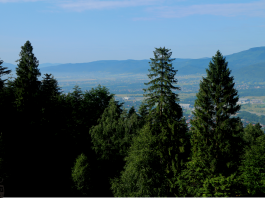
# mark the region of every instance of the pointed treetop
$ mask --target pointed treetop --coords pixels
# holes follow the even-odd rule
[[[2,80],[1,77],[2,75],[6,74],[10,74],[11,72],[11,70],[7,70],[6,69],[8,68],[6,67],[1,66],[2,65],[4,61],[3,62],[0,58],[0,90],[1,89],[3,88],[5,83],[4,83],[7,79],[6,80]],[[6,70],[5,72],[4,70],[5,70]]]
[[[31,59],[35,64],[37,68],[39,66],[39,62],[35,56],[34,56],[33,52],[33,48],[30,42],[31,41],[27,41],[24,45],[25,46],[21,46],[21,50],[19,55],[20,57],[21,58],[15,61],[20,63],[19,64],[22,62],[27,63],[27,59]]]

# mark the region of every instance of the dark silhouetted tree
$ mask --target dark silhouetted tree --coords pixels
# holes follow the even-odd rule
[[[18,62],[18,67],[16,70],[17,78],[13,81],[14,99],[14,105],[17,111],[16,116],[16,125],[19,126],[19,130],[12,130],[12,143],[13,151],[8,151],[10,156],[12,156],[12,160],[8,162],[12,175],[10,178],[13,190],[9,190],[14,194],[8,196],[37,196],[36,192],[41,191],[36,181],[38,176],[35,172],[40,170],[40,160],[39,162],[40,154],[35,152],[38,151],[40,146],[39,141],[41,137],[37,130],[40,123],[41,113],[39,91],[41,83],[38,78],[41,74],[38,69],[39,62],[33,53],[33,48],[30,42],[28,41],[21,47],[20,58],[15,62]],[[23,178],[25,183],[32,186],[32,190],[23,193],[23,188],[18,181]],[[25,163],[19,163],[23,161]]]
[[[4,88],[5,82],[7,79],[6,80],[2,80],[1,77],[3,75],[12,73],[11,72],[11,70],[7,70],[6,71],[7,67],[4,67],[2,66],[3,62],[4,61],[0,60],[0,90],[2,90]]]

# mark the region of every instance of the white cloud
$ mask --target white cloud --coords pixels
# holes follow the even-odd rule
[[[157,17],[168,18],[179,18],[188,16],[193,15],[216,15],[230,17],[241,15],[256,17],[265,17],[265,0],[260,0],[262,1],[257,1],[249,3],[241,3],[219,4],[206,4],[202,5],[180,6],[167,6],[148,8],[147,11],[156,13]]]
[[[77,0],[75,1],[71,1],[65,2],[60,4],[60,7],[67,9],[70,9],[76,11],[80,11],[96,9],[109,9],[125,7],[140,6],[148,5],[152,5],[157,2],[165,1],[163,0],[127,0],[111,1],[87,0]]]

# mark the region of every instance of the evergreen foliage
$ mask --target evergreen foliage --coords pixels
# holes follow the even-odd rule
[[[108,160],[113,159],[114,155],[115,157],[117,152],[118,154],[120,149],[119,149],[121,142],[120,142],[124,135],[123,133],[122,126],[119,126],[118,122],[121,115],[120,111],[115,104],[113,97],[110,101],[109,107],[105,109],[105,110],[101,117],[98,125],[91,128],[89,132],[91,135],[92,141],[94,145],[95,152],[100,156],[102,157],[99,158]]]
[[[98,122],[99,124],[95,126],[92,126],[89,132],[91,136],[93,144],[93,148],[97,155],[97,159],[99,163],[99,170],[102,174],[102,178],[108,183],[106,191],[110,189],[109,179],[117,176],[125,165],[124,159],[127,155],[129,146],[131,145],[132,138],[136,134],[139,127],[139,121],[138,117],[134,111],[131,115],[125,111],[125,109],[121,112],[120,106],[117,105],[113,98],[109,101],[109,106],[105,110]]]
[[[245,142],[244,155],[241,166],[239,167],[239,171],[242,173],[240,177],[243,181],[245,187],[244,191],[241,192],[241,196],[265,196],[265,171],[264,167],[265,159],[264,157],[265,149],[264,145],[265,141],[265,136],[259,124],[254,125],[250,124],[244,129],[243,138]]]
[[[254,145],[255,142],[257,138],[263,135],[264,135],[264,133],[261,128],[262,128],[259,123],[258,123],[253,126],[252,123],[248,124],[244,129],[244,133],[243,137],[246,142],[246,147],[248,148],[250,146]]]
[[[192,196],[264,196],[265,192],[265,136],[259,124],[249,125],[244,129],[239,118],[231,118],[239,109],[237,92],[234,88],[233,78],[225,60],[219,50],[212,59],[207,70],[207,77],[202,79],[195,104],[195,118],[191,121],[192,127],[189,133],[179,103],[178,94],[173,93],[171,89],[180,89],[171,84],[177,82],[174,78],[177,71],[172,66],[170,58],[171,54],[168,49],[158,48],[154,51],[149,78],[158,77],[146,84],[151,86],[143,91],[151,92],[144,96],[151,96],[142,102],[137,115],[133,106],[128,112],[113,98],[114,94],[110,94],[107,88],[99,86],[84,93],[76,84],[73,93],[66,95],[59,92],[58,81],[50,74],[45,74],[46,78],[41,82],[36,79],[40,74],[38,67],[38,59],[34,56],[31,44],[28,40],[21,49],[17,72],[17,78],[6,82],[0,79],[0,107],[2,115],[2,126],[0,132],[0,181],[3,177],[5,184],[5,195],[10,197],[23,196],[115,196],[127,197]],[[0,59],[0,75],[11,73],[2,68]],[[17,127],[14,131],[14,122]]]
[[[45,128],[48,130],[50,128],[54,128],[51,126],[54,126],[52,122],[55,118],[54,115],[55,113],[54,112],[57,100],[57,97],[61,95],[62,93],[58,91],[62,88],[58,87],[58,82],[52,75],[52,79],[51,76],[50,78],[51,74],[43,74],[47,77],[43,78],[42,83],[40,87],[40,96],[41,100],[42,114],[41,127]]]
[[[183,172],[178,182],[182,196],[236,196],[242,190],[239,186],[241,183],[237,180],[240,173],[237,171],[240,164],[243,153],[243,141],[242,137],[243,127],[239,118],[230,118],[230,116],[236,113],[241,107],[235,104],[238,100],[237,92],[234,88],[233,77],[229,76],[231,72],[227,66],[228,64],[218,50],[212,60],[209,64],[209,69],[206,69],[207,75],[200,83],[200,87],[195,104],[194,118],[191,122],[192,126],[191,130],[192,134],[191,142],[192,146],[192,154],[191,161],[187,163],[187,168]]]
[[[161,158],[161,166],[163,166],[165,171],[165,178],[168,182],[167,189],[167,196],[177,196],[177,188],[175,183],[175,179],[181,172],[184,161],[187,161],[187,153],[188,140],[186,134],[188,131],[187,126],[184,119],[181,119],[183,115],[182,109],[178,103],[179,101],[178,94],[174,93],[171,89],[180,90],[180,87],[174,87],[171,83],[177,83],[177,81],[174,77],[177,71],[173,69],[171,62],[175,59],[170,59],[172,52],[164,47],[165,48],[157,48],[154,52],[154,59],[151,58],[151,70],[149,70],[150,74],[148,76],[152,80],[148,83],[144,83],[147,85],[152,84],[148,89],[142,89],[146,92],[147,90],[151,93],[143,95],[150,98],[146,99],[149,114],[147,117],[147,121],[152,123],[153,130],[152,130],[159,140],[156,148]],[[153,108],[156,103],[157,105],[154,110]],[[156,77],[158,78],[152,79]]]
[[[133,106],[129,109],[128,114],[128,118],[130,118],[134,112],[135,114],[136,112],[134,106]]]
[[[127,169],[131,171],[134,175],[126,176],[126,170],[121,174],[121,178],[115,178],[112,182],[112,189],[116,196],[169,196],[176,195],[177,190],[175,185],[174,178],[180,173],[182,164],[183,164],[187,157],[183,155],[186,150],[185,146],[187,143],[187,127],[184,119],[181,120],[182,114],[182,108],[175,102],[179,101],[178,95],[172,92],[171,89],[180,89],[172,86],[171,82],[177,82],[174,78],[176,71],[172,69],[172,64],[167,64],[173,60],[170,60],[171,53],[168,53],[169,50],[164,48],[156,48],[156,51],[154,51],[155,59],[152,59],[151,70],[155,73],[148,75],[150,79],[154,76],[160,75],[160,77],[153,80],[145,85],[152,84],[147,90],[143,89],[145,91],[155,92],[143,96],[150,96],[150,98],[146,99],[140,108],[140,126],[147,125],[150,129],[151,133],[157,144],[151,144],[147,149],[147,143],[140,146],[135,146],[135,149],[141,149],[137,152],[142,152],[146,149],[156,151],[153,155],[156,160],[158,156],[161,158],[154,163],[149,163],[153,157],[139,160],[145,160],[143,168],[148,170],[145,174],[139,169],[130,170],[131,164],[130,160],[127,160],[126,165]],[[139,184],[135,184],[134,179],[138,177],[136,176],[144,174]],[[160,170],[158,179],[152,178],[156,176],[150,172],[155,172],[155,170]],[[120,186],[127,185],[126,190],[122,190],[118,186],[118,182]],[[145,187],[149,181],[152,181],[149,187]],[[151,190],[153,183],[156,189]],[[161,184],[155,183],[155,181],[160,181]],[[152,108],[157,104],[156,110]],[[143,186],[139,188],[132,185]],[[131,185],[124,184],[125,181]],[[145,141],[140,139],[137,141]],[[140,158],[145,156],[139,156]],[[133,159],[135,154],[130,154],[134,156]],[[126,177],[127,180],[123,179]],[[141,136],[139,137],[146,138]]]
[[[5,190],[9,191],[10,190],[9,186],[5,185],[10,183],[9,182],[8,178],[10,177],[10,165],[12,162],[10,159],[10,150],[13,149],[14,145],[13,144],[14,132],[12,131],[14,123],[17,119],[16,118],[16,109],[13,104],[14,98],[14,90],[13,81],[9,81],[10,77],[9,77],[8,81],[5,85],[4,89],[2,89],[0,93],[1,93],[0,99],[1,103],[0,105],[1,113],[3,115],[1,118],[2,123],[3,123],[0,131],[1,135],[0,152],[1,167],[0,168],[0,179],[3,179],[4,181],[5,186]]]
[[[145,100],[143,100],[139,108],[139,113],[140,125],[141,127],[139,128],[141,128],[145,125],[148,114],[148,109],[147,104]]]
[[[152,129],[148,122],[140,131],[138,135],[133,138],[131,147],[129,149],[128,156],[125,158],[126,164],[123,171],[120,172],[120,177],[116,177],[110,180],[111,184],[111,188],[115,197],[151,197],[166,196],[165,188],[164,171],[160,164],[160,157],[155,150],[155,146],[157,142],[157,137],[152,134]]]
[[[91,126],[94,126],[98,124],[98,119],[100,118],[104,111],[106,107],[108,107],[110,99],[116,94],[111,94],[108,89],[104,86],[102,87],[99,83],[98,87],[92,89],[88,91],[85,91],[84,97],[84,101],[86,100],[89,105],[90,105],[89,109],[86,114],[90,116],[89,119],[91,123]],[[118,101],[115,101],[116,104],[121,114],[122,110],[120,107],[125,103],[120,103],[120,105]],[[93,114],[92,114],[88,112],[93,112]]]
[[[256,138],[256,140],[251,145],[249,149],[246,150],[245,158],[244,159],[242,165],[239,169],[242,173],[241,177],[243,178],[243,182],[246,189],[241,194],[241,196],[251,196],[264,197],[265,193],[265,170],[264,166],[265,162],[265,135],[263,134]]]
[[[12,73],[11,72],[11,70],[5,70],[8,68],[6,67],[1,66],[3,63],[4,62],[0,59],[0,90],[2,90],[4,88],[5,82],[7,79],[6,80],[2,80],[1,77],[3,75]]]
[[[80,196],[93,196],[93,193],[92,195],[94,184],[92,178],[93,170],[91,166],[91,161],[90,163],[87,157],[87,156],[82,153],[76,160],[75,165],[72,169],[72,177],[75,183],[75,185],[78,191],[80,192]]]
[[[54,76],[51,77],[52,74],[44,74],[45,76],[42,81],[41,88],[40,88],[43,93],[43,97],[45,97],[45,96],[50,100],[57,96],[62,94],[62,92],[58,92],[62,89],[59,87],[58,86],[58,82],[54,77]]]
[[[177,83],[177,81],[174,77],[177,71],[173,69],[171,62],[176,59],[169,59],[172,54],[169,49],[161,48],[155,48],[154,54],[155,58],[151,58],[151,63],[149,62],[151,67],[148,71],[151,73],[147,75],[152,80],[147,83],[143,83],[146,85],[152,85],[146,89],[142,89],[146,92],[151,92],[142,96],[146,97],[150,97],[146,100],[149,111],[149,118],[163,124],[166,122],[165,118],[162,114],[163,110],[168,111],[163,114],[170,114],[173,119],[178,121],[182,116],[182,111],[181,107],[176,103],[179,101],[178,94],[173,93],[171,89],[181,90],[179,87],[174,87],[171,83]],[[152,108],[157,104],[156,110]]]
[[[18,62],[18,68],[16,68],[16,70],[17,78],[15,79],[16,93],[16,97],[17,99],[15,103],[16,103],[18,110],[18,111],[25,110],[20,108],[26,108],[24,107],[34,106],[32,104],[34,96],[39,93],[38,92],[40,88],[42,82],[38,81],[38,77],[42,75],[39,71],[38,66],[39,66],[39,62],[33,53],[33,48],[30,42],[28,41],[21,47],[21,51],[19,55],[21,57],[15,62]]]
[[[7,80],[2,80],[1,77],[3,75],[8,74],[12,71],[10,70],[4,71],[8,68],[1,66],[3,62],[4,61],[0,60],[0,106],[1,112],[2,118],[1,116],[2,125],[0,133],[0,179],[4,179],[5,180],[7,176],[6,168],[5,165],[6,165],[5,160],[6,156],[4,155],[6,154],[5,151],[6,147],[3,132],[6,134],[7,126],[6,128],[8,122],[7,115],[9,110],[11,110],[10,107],[10,105],[8,105],[8,102],[4,88],[5,88],[5,81]]]
[[[24,190],[19,183],[20,178],[24,178],[24,182],[32,186],[33,190],[28,194],[41,190],[41,186],[36,182],[38,175],[33,173],[40,170],[41,163],[40,159],[42,154],[36,153],[42,145],[40,142],[41,140],[41,135],[36,130],[40,124],[41,116],[41,111],[39,94],[40,82],[37,77],[41,75],[38,69],[39,62],[33,53],[33,48],[28,40],[21,48],[20,59],[17,60],[18,64],[18,68],[16,68],[17,78],[12,82],[8,83],[9,88],[6,88],[7,93],[13,90],[13,93],[8,95],[13,98],[12,104],[16,111],[12,116],[14,122],[15,119],[16,126],[19,126],[19,130],[9,130],[7,136],[10,138],[6,138],[6,145],[8,145],[7,153],[7,160],[9,164],[8,169],[10,176],[8,183],[12,181],[12,185],[9,186],[13,188],[14,196],[19,196],[19,191]]]

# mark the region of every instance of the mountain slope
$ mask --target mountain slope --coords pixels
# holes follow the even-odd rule
[[[258,82],[265,81],[265,62],[261,62],[263,63],[259,63],[243,67],[243,68],[236,70],[236,72],[234,72],[235,79],[239,81],[250,82]]]
[[[96,61],[85,63],[72,63],[57,65],[50,63],[43,64],[39,66],[40,71],[43,77],[45,73],[50,73],[56,76],[60,76],[69,75],[74,76],[88,74],[93,73],[97,76],[99,73],[120,74],[130,73],[133,74],[149,74],[150,64],[149,66],[150,59],[140,60],[134,60],[130,59],[128,60],[106,60]],[[228,62],[228,66],[232,71],[231,75],[235,76],[235,79],[248,79],[248,81],[255,79],[263,80],[262,76],[265,75],[265,71],[262,66],[265,61],[265,47],[257,47],[247,50],[243,51],[229,55],[225,56]],[[206,70],[212,58],[190,59],[182,59],[178,58],[173,61],[173,65],[174,69],[178,70],[177,75],[204,74],[206,74]],[[12,70],[12,74],[16,77],[16,73],[15,69],[17,66],[3,62],[3,66],[9,67],[7,68]],[[48,66],[52,64],[54,66]]]

